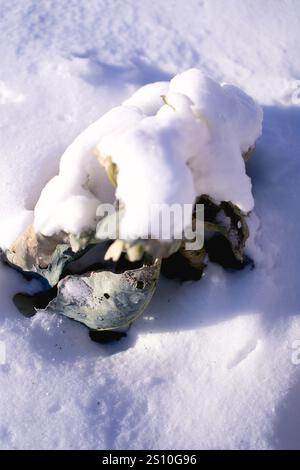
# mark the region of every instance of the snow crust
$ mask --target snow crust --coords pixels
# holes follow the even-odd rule
[[[299,232],[300,114],[299,108],[300,46],[300,9],[298,1],[227,0],[225,9],[223,0],[186,1],[134,0],[108,2],[103,0],[67,1],[2,0],[0,19],[1,86],[0,91],[0,243],[4,248],[32,221],[33,210],[46,183],[58,173],[60,156],[81,131],[149,82],[169,82],[171,77],[195,66],[219,83],[231,83],[242,89],[264,107],[263,131],[247,170],[252,180],[255,208],[250,217],[252,234],[247,248],[255,262],[255,269],[232,273],[212,264],[201,281],[182,284],[161,280],[156,294],[145,314],[132,328],[128,337],[113,345],[103,347],[91,342],[84,327],[61,317],[41,314],[30,319],[22,317],[11,301],[13,293],[35,291],[41,286],[26,281],[12,270],[0,265],[0,340],[5,344],[6,360],[0,362],[0,447],[4,449],[123,449],[132,448],[155,449],[274,449],[300,448],[300,368],[296,346],[300,336],[299,262],[300,258]],[[91,147],[99,143],[91,130]],[[74,161],[87,154],[72,152]],[[142,110],[151,114],[159,110],[150,107]],[[93,157],[90,163],[100,168]]]

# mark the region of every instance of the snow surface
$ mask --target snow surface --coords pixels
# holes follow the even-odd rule
[[[0,0],[0,120],[1,244],[12,238],[18,223],[26,225],[43,187],[58,171],[59,157],[80,131],[110,109],[125,100],[142,85],[156,81],[168,81],[173,75],[191,67],[197,67],[217,81],[238,85],[264,107],[264,127],[255,154],[247,166],[252,179],[256,215],[251,216],[253,229],[249,247],[256,262],[256,269],[233,273],[211,264],[202,281],[182,284],[162,280],[152,303],[143,316],[132,328],[127,338],[114,345],[101,346],[91,342],[83,326],[59,317],[41,314],[31,319],[22,318],[10,301],[14,292],[38,289],[36,283],[27,283],[14,271],[0,265],[1,295],[0,338],[6,345],[6,362],[0,365],[0,448],[147,448],[203,448],[207,449],[300,448],[300,365],[295,365],[295,340],[300,339],[299,263],[300,259],[299,230],[300,112],[299,108],[300,44],[300,6],[298,1],[252,0],[236,1],[206,0],[133,1],[59,1]]]

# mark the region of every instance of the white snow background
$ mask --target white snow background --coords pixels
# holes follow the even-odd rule
[[[256,264],[255,269],[231,273],[211,263],[202,281],[181,284],[161,279],[156,295],[143,317],[132,326],[128,337],[115,344],[102,346],[90,341],[86,327],[61,317],[40,314],[29,320],[19,314],[12,302],[13,293],[33,290],[38,286],[27,282],[13,270],[0,265],[0,340],[7,351],[0,364],[0,447],[4,449],[239,449],[300,448],[300,367],[296,341],[300,339],[300,223],[299,219],[300,173],[300,0],[209,0],[39,0],[0,0],[0,243],[10,238],[16,226],[26,225],[27,210],[33,209],[43,185],[57,173],[60,156],[76,135],[113,106],[119,104],[141,85],[158,80],[164,80],[190,67],[197,67],[214,79],[238,85],[257,100],[264,108],[264,128],[254,156],[247,166],[252,180],[256,205],[250,249]]]

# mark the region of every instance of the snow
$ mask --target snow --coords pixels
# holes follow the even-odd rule
[[[170,84],[167,80],[162,82],[156,82],[145,85],[140,88],[130,97],[123,102],[123,106],[132,106],[137,108],[145,114],[145,115],[152,116],[156,114],[163,104],[162,99],[168,92]]]
[[[300,117],[298,93],[300,69],[299,50],[300,9],[298,1],[231,0],[225,3],[219,0],[121,1],[32,1],[1,0],[0,13],[1,28],[0,119],[1,245],[6,245],[27,222],[45,184],[58,173],[60,156],[79,133],[100,116],[130,97],[135,90],[149,82],[168,82],[172,76],[195,66],[218,82],[237,85],[264,107],[263,131],[247,170],[252,180],[256,214],[251,216],[252,233],[249,248],[256,261],[256,269],[231,273],[211,263],[202,281],[181,284],[161,279],[157,293],[144,315],[132,328],[128,337],[113,345],[101,346],[91,342],[84,327],[61,317],[40,314],[28,320],[18,313],[11,300],[15,292],[37,290],[37,283],[28,283],[17,273],[1,264],[0,337],[6,348],[6,363],[0,362],[0,448],[83,448],[88,449],[165,448],[243,449],[300,448],[299,366],[293,358],[300,328],[299,269],[299,189]]]
[[[34,225],[36,231],[48,236],[62,231],[79,235],[85,231],[95,229],[97,206],[108,199],[102,189],[103,200],[94,196],[105,183],[102,169],[96,168],[95,153],[96,149],[102,163],[110,158],[117,168],[117,184],[116,197],[124,204],[125,214],[121,222],[120,238],[127,239],[170,237],[170,233],[161,234],[153,220],[159,214],[152,207],[176,206],[182,209],[189,206],[189,214],[185,214],[187,223],[191,221],[193,208],[197,195],[206,194],[218,201],[231,201],[246,213],[252,210],[254,205],[250,180],[246,173],[242,155],[254,146],[262,127],[262,110],[250,97],[234,86],[221,86],[195,68],[174,76],[167,87],[167,82],[159,82],[142,87],[120,106],[109,112],[80,134],[62,156],[59,173],[44,188],[35,208]],[[181,222],[171,229],[175,236],[179,236],[185,228]]]

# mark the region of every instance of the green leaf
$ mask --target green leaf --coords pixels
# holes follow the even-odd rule
[[[151,299],[156,287],[160,271],[160,261],[156,260],[152,265],[145,265],[139,269],[131,270],[118,274],[109,271],[91,272],[80,276],[76,275],[67,276],[61,280],[58,284],[57,296],[49,303],[45,309],[38,311],[44,311],[50,313],[57,313],[78,321],[95,330],[109,330],[122,328],[128,325],[141,315]]]

